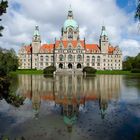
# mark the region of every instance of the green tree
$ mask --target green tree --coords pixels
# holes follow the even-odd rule
[[[9,50],[0,48],[0,61],[1,59],[0,64],[0,76],[4,76],[8,74],[9,72],[14,71],[17,69],[18,69],[18,59],[14,50],[12,49]]]
[[[140,23],[140,0],[138,0],[138,2],[135,14],[135,18],[138,20],[139,20]]]
[[[6,9],[8,6],[8,1],[7,0],[5,1],[1,0],[0,3],[0,16],[2,16],[5,12],[6,14]],[[4,28],[1,24],[0,27],[0,36],[2,36],[2,33],[1,33]],[[0,17],[0,22],[2,20]]]

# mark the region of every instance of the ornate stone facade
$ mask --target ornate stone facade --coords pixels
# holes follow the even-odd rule
[[[119,47],[118,46],[114,47],[110,44],[106,30],[104,25],[102,28],[101,34],[99,40],[99,45],[97,44],[87,44],[85,39],[81,40],[80,38],[79,31],[79,27],[77,23],[74,19],[72,9],[71,11],[71,7],[68,12],[67,20],[65,21],[61,31],[61,36],[60,40],[55,40],[55,42],[51,44],[41,44],[41,38],[39,32],[39,27],[37,26],[36,25],[31,45],[29,45],[21,47],[18,54],[19,58],[19,65],[20,63],[19,69],[43,69],[48,66],[52,65],[56,66],[57,70],[57,71],[66,70],[82,70],[83,67],[88,66],[94,67],[95,69],[102,70],[121,70],[122,68],[122,53]]]

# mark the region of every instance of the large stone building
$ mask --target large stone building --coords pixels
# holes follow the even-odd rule
[[[41,44],[41,37],[39,32],[39,28],[37,25],[35,28],[34,34],[33,36],[31,45],[22,46],[19,51],[18,55],[19,57],[20,69],[43,69],[48,66],[52,65],[56,66],[57,71],[64,69],[67,70],[78,70],[76,69],[82,70],[83,67],[88,66],[94,67],[95,69],[102,70],[121,70],[122,68],[122,53],[119,47],[118,46],[114,47],[110,44],[107,33],[104,25],[102,28],[101,33],[99,40],[99,44],[87,44],[85,39],[81,40],[80,38],[79,31],[79,27],[73,16],[73,12],[70,7],[68,14],[66,21],[65,21],[61,31],[61,36],[59,40],[55,40],[55,42],[51,44]]]

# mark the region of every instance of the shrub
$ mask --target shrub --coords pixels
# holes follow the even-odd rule
[[[88,66],[89,67],[84,67],[83,70],[83,72],[86,72],[88,74],[95,74],[97,70],[93,68]]]
[[[47,67],[43,70],[43,74],[46,75],[52,75],[55,70],[56,72],[56,67],[52,66],[48,66],[50,67]]]
[[[140,73],[140,69],[133,69],[132,68],[131,73]]]

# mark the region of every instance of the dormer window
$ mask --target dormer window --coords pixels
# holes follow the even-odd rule
[[[73,30],[70,28],[68,32],[68,37],[69,39],[73,39]]]

